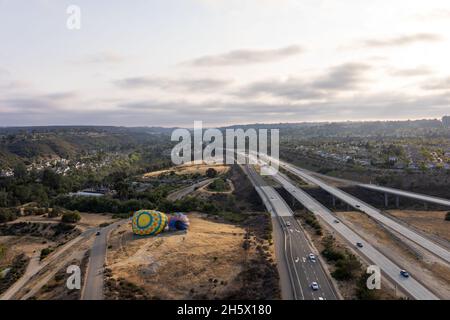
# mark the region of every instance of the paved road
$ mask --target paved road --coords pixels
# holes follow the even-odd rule
[[[337,296],[333,287],[320,261],[312,262],[308,257],[313,251],[305,235],[303,230],[294,217],[292,211],[277,192],[271,187],[266,184],[251,166],[243,166],[244,170],[257,190],[267,209],[271,214],[274,224],[274,228],[280,228],[284,236],[284,240],[282,244],[279,242],[275,244],[279,251],[278,257],[284,257],[284,259],[278,259],[280,264],[286,261],[288,277],[281,272],[280,276],[282,283],[282,288],[290,285],[292,292],[293,299],[306,300],[317,300],[321,299],[332,300],[336,300]],[[313,291],[310,286],[313,281],[319,283],[319,290]]]
[[[379,186],[371,184],[358,184],[358,186],[364,188],[385,193],[387,193],[400,196],[405,197],[412,199],[431,203],[445,206],[450,207],[450,200],[445,199],[426,195],[401,190],[392,188]]]
[[[97,235],[90,252],[89,260],[85,282],[83,287],[81,300],[103,300],[103,295],[104,275],[103,273],[107,250],[107,241],[109,232],[126,222],[122,220],[114,223],[104,228],[102,228],[99,235]]]
[[[317,185],[326,191],[355,209],[363,212],[392,230],[394,230],[445,261],[450,263],[450,251],[433,242],[422,235],[406,227],[381,213],[381,211],[375,208],[355,197],[337,188],[326,183],[307,172],[283,161],[279,161],[279,165],[283,168],[303,179],[308,181]],[[269,158],[266,155],[265,158]]]
[[[204,180],[189,186],[173,192],[174,193],[170,193],[167,197],[168,200],[174,201],[179,200],[183,198],[197,189],[202,187],[212,182],[214,180],[212,179],[208,179]]]
[[[364,243],[360,236],[343,223],[336,223],[337,220],[329,210],[305,192],[297,187],[284,175],[279,173],[272,177],[279,182],[285,189],[309,210],[318,216],[337,232],[370,261],[379,267],[385,275],[386,275],[414,299],[423,300],[436,300],[439,298],[412,277],[406,279],[400,275],[401,268],[368,243]],[[365,247],[361,248],[356,247],[357,242],[363,242]]]
[[[44,268],[57,259],[63,254],[73,247],[77,243],[84,239],[88,238],[93,235],[94,229],[90,229],[85,231],[77,237],[64,245],[58,250],[49,256],[41,263],[37,262],[38,257],[37,252],[33,257],[24,275],[11,286],[0,298],[0,300],[8,300],[13,299],[17,292],[25,286],[31,278],[41,271]]]

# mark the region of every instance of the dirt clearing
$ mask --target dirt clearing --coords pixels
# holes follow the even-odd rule
[[[141,298],[146,299],[216,299],[231,298],[241,292],[246,285],[254,285],[258,279],[252,284],[246,283],[248,277],[243,275],[251,261],[263,270],[266,266],[258,262],[261,256],[255,245],[245,250],[244,242],[247,233],[245,229],[239,226],[211,220],[200,214],[192,213],[188,215],[192,226],[187,233],[183,232],[165,233],[157,237],[138,238],[131,234],[131,227],[127,224],[116,230],[110,236],[110,247],[108,251],[107,266],[106,296],[110,299],[120,298],[125,299]],[[257,284],[260,292],[269,291],[262,282]],[[276,298],[276,296],[270,295],[266,298]]]

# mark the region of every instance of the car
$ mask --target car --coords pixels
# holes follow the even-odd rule
[[[357,242],[356,245],[357,247],[362,248],[363,248],[363,244],[361,242]]]
[[[338,220],[334,220],[335,221],[333,222],[337,224],[341,222]]]
[[[310,261],[315,262],[316,260],[316,256],[312,253],[310,253],[309,256]]]
[[[286,226],[290,227],[291,225],[291,224],[288,220],[286,223]]]
[[[356,204],[355,206],[356,208],[360,208],[360,205]]]
[[[97,231],[96,234],[96,236],[99,236],[101,234],[100,231]]]
[[[409,274],[406,270],[401,270],[400,273],[400,275],[406,278],[409,278],[410,275]]]
[[[319,286],[317,282],[312,282],[310,286],[312,290],[316,291],[319,290]]]
[[[326,300],[322,297],[319,297],[318,300]]]

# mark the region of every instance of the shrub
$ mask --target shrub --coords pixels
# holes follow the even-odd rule
[[[217,175],[217,171],[213,168],[208,168],[206,171],[206,176],[209,178],[215,178]]]
[[[54,251],[54,249],[50,247],[46,248],[45,248],[41,251],[40,260],[42,260]]]
[[[355,294],[357,299],[362,300],[375,300],[379,298],[377,293],[376,290],[371,290],[367,288],[367,280],[370,275],[369,274],[365,274],[363,273],[358,280]]]
[[[78,212],[67,212],[69,213],[64,213],[61,220],[66,223],[75,223],[81,220],[81,216],[80,215]]]

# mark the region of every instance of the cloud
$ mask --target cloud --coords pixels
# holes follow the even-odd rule
[[[301,103],[296,102],[262,103],[258,101],[246,101],[230,102],[215,100],[199,103],[194,103],[182,100],[161,102],[156,100],[129,102],[121,105],[116,112],[129,119],[136,121],[133,125],[144,125],[147,118],[151,119],[151,123],[146,125],[192,125],[194,120],[200,120],[212,124],[231,124],[275,122],[327,121],[338,120],[393,119],[411,119],[427,117],[439,117],[446,113],[450,99],[450,94],[433,94],[422,96],[414,96],[403,94],[380,93],[376,94],[361,95],[321,102]]]
[[[196,103],[186,100],[162,101],[150,99],[146,100],[128,101],[116,105],[106,112],[94,107],[88,110],[72,108],[63,112],[58,112],[57,103],[52,103],[53,109],[48,108],[48,100],[30,99],[16,100],[14,104],[22,107],[18,109],[1,110],[4,101],[0,101],[0,125],[47,125],[51,124],[72,125],[78,124],[93,125],[160,126],[192,126],[194,120],[202,120],[207,125],[215,125],[253,123],[299,122],[306,121],[323,121],[383,119],[410,119],[432,117],[439,117],[447,113],[450,100],[450,94],[431,94],[420,96],[401,94],[378,93],[378,94],[358,95],[346,98],[333,99],[328,101],[305,103],[287,101],[276,103],[262,103],[258,101],[230,101],[212,100]],[[29,108],[26,112],[24,107]]]
[[[429,75],[433,73],[433,71],[431,68],[424,66],[419,66],[419,67],[407,69],[391,69],[388,71],[390,75],[394,76],[405,77],[416,77],[425,76]]]
[[[71,102],[74,98],[78,97],[78,94],[74,92],[55,92],[57,93],[41,94],[34,95],[30,94],[12,95],[4,97],[0,99],[0,113],[16,112],[25,113],[45,113],[58,111],[67,112],[67,111],[63,109],[66,104]]]
[[[423,89],[428,90],[443,90],[450,91],[450,77],[448,77],[446,78],[433,80],[431,81],[427,81],[427,82],[423,87]]]
[[[320,79],[316,80],[313,84],[313,86],[320,89],[337,90],[349,90],[357,88],[363,81],[366,73],[371,68],[368,64],[354,63],[348,63],[332,68],[330,73]]]
[[[374,47],[372,48],[383,47],[404,46],[420,42],[436,42],[444,40],[440,35],[431,33],[415,33],[417,34],[405,35],[383,39],[370,39],[363,41],[363,45],[367,47]]]
[[[196,91],[207,92],[213,90],[221,89],[231,84],[231,80],[211,78],[187,78],[173,79],[157,77],[132,77],[113,81],[113,83],[119,87],[125,89],[133,89],[148,88],[150,87],[168,90]]]
[[[90,54],[83,57],[78,61],[79,63],[88,64],[112,64],[121,63],[125,61],[124,57],[116,53],[112,52],[98,52],[100,53]]]
[[[342,92],[358,89],[362,84],[366,82],[366,72],[370,69],[369,65],[357,63],[348,63],[331,68],[328,73],[316,79],[307,81],[299,78],[290,78],[284,81],[278,80],[267,80],[254,83],[234,93],[238,96],[247,97],[257,96],[263,94],[270,95],[276,97],[280,97],[298,101],[303,100],[314,100],[332,97]]]
[[[218,55],[211,55],[198,58],[188,62],[186,64],[193,66],[200,67],[223,66],[238,65],[243,65],[272,62],[281,60],[302,53],[303,49],[297,45],[293,45],[277,49],[263,50],[241,49]]]

